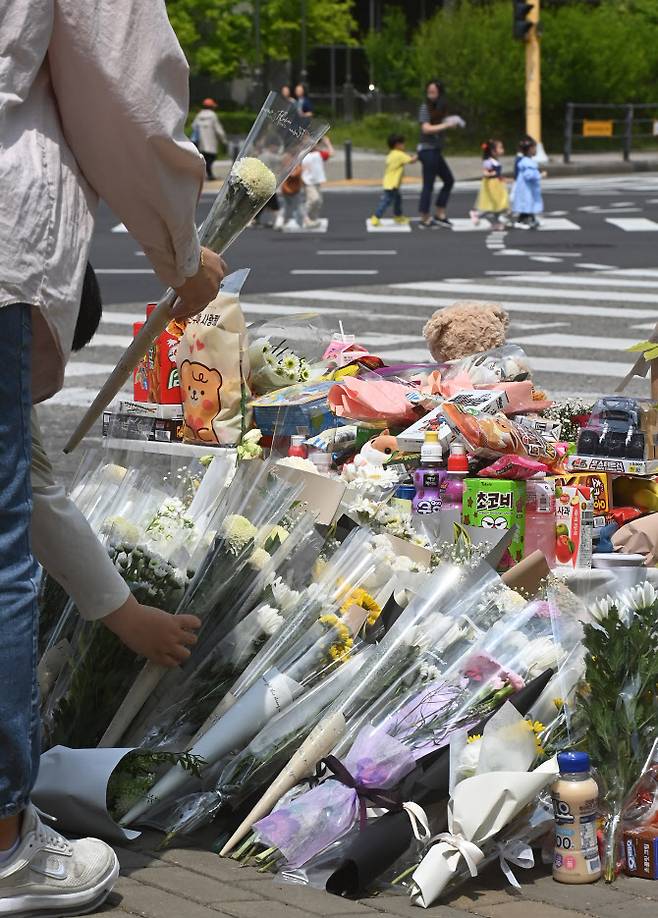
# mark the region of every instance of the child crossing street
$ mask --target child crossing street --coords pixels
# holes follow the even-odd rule
[[[392,206],[395,222],[402,224],[408,224],[410,219],[402,215],[402,200],[400,189],[404,173],[405,166],[418,161],[418,156],[405,153],[405,137],[400,134],[391,134],[387,141],[389,152],[387,156],[383,181],[383,190],[376,211],[370,219],[371,226],[380,226],[382,217],[388,208]]]

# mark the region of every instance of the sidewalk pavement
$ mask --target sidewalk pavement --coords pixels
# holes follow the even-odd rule
[[[342,899],[308,887],[281,883],[276,879],[217,856],[201,846],[156,850],[162,836],[148,832],[133,847],[116,849],[122,865],[121,878],[101,912],[114,918],[138,915],[144,918],[322,918],[329,915],[338,918],[421,918],[423,910],[412,906],[405,895],[386,894],[358,901]],[[584,916],[615,918],[625,913],[630,918],[655,918],[658,913],[658,883],[623,878],[613,885],[568,886],[555,883],[545,867],[526,871],[514,868],[523,886],[522,895],[513,891],[496,867],[464,886],[443,904],[428,910],[428,914],[437,918],[528,918],[578,918]]]
[[[545,167],[550,177],[589,175],[619,175],[641,172],[658,171],[658,151],[636,152],[628,163],[623,160],[620,152],[595,154],[575,154],[569,164],[563,163],[560,152],[556,150]],[[353,178],[350,182],[345,179],[345,158],[343,148],[338,148],[335,155],[325,165],[328,181],[326,187],[355,186],[380,186],[384,168],[385,154],[358,150],[352,151],[352,170]],[[476,156],[452,156],[447,148],[446,157],[455,177],[459,181],[481,179],[481,158]],[[209,191],[217,190],[221,182],[229,172],[231,164],[229,160],[217,160],[214,171],[218,181],[206,182],[205,188]],[[421,172],[418,163],[406,168],[406,182],[416,184],[420,181]],[[503,160],[505,174],[511,175],[513,158],[506,155]]]

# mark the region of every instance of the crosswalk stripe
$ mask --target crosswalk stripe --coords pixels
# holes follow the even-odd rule
[[[67,386],[47,401],[46,407],[57,405],[65,407],[79,407],[84,408],[89,407],[98,393],[99,387]],[[132,391],[123,391],[118,394],[117,399],[132,400],[133,396]]]
[[[528,360],[532,370],[552,374],[567,374],[571,376],[614,377],[621,380],[627,373],[632,365],[632,359],[626,363],[616,362],[584,360],[559,357],[542,358],[528,355]],[[540,386],[542,381],[541,376],[536,376]]]
[[[89,346],[102,347],[113,347],[126,348],[132,342],[132,335],[121,335],[101,333],[96,333]]]
[[[658,223],[645,217],[631,218],[616,218],[608,217],[605,221],[627,232],[658,232]]]
[[[557,285],[563,287],[573,286],[596,287],[605,287],[616,296],[616,292],[609,288],[614,287],[650,289],[658,290],[658,278],[652,281],[648,280],[640,280],[633,278],[626,278],[616,281],[607,273],[603,276],[586,276],[571,274],[560,274],[553,273],[541,276],[541,283],[545,285]],[[530,273],[529,274],[514,274],[514,282],[527,283],[536,283],[537,278]]]
[[[487,288],[474,284],[470,286],[460,285],[459,292],[467,293],[470,299],[486,299],[482,294],[486,293],[488,299],[494,299],[509,312],[520,312],[539,315],[565,316],[620,317],[620,306],[593,306],[581,304],[563,303],[559,304],[545,303],[534,299],[535,290],[523,291],[512,287],[514,294],[526,297],[525,302],[510,301],[495,295],[497,291],[496,287]],[[277,297],[284,296],[290,299],[302,298],[310,308],[314,301],[330,300],[334,302],[357,303],[391,304],[402,308],[409,306],[431,307],[435,309],[455,304],[456,296],[448,297],[406,294],[401,285],[395,285],[396,294],[383,294],[359,293],[351,291],[317,290],[296,291],[272,294]],[[655,310],[630,307],[623,307],[624,318],[650,319],[656,316]],[[451,285],[448,292],[457,285]],[[533,298],[529,300],[529,294],[533,294]],[[600,299],[600,294],[596,294],[596,299]],[[368,315],[364,311],[363,318]]]
[[[432,292],[475,293],[497,294],[509,296],[524,296],[554,298],[563,300],[570,299],[577,299],[595,301],[601,301],[601,292],[596,291],[561,288],[560,290],[554,290],[547,287],[537,286],[520,288],[515,286],[484,284],[475,283],[459,284],[446,283],[439,281],[421,281],[397,284],[393,285],[395,289],[406,289]],[[625,292],[612,295],[613,301],[618,295],[624,302],[658,304],[658,294]]]
[[[114,368],[114,364],[106,364],[72,361],[67,364],[65,372],[66,378],[71,378],[89,375],[108,375]]]
[[[595,350],[607,350],[622,353],[636,343],[636,339],[623,339],[577,335],[572,335],[565,333],[544,333],[536,335],[528,334],[515,335],[510,339],[513,343],[560,348],[575,348]]]

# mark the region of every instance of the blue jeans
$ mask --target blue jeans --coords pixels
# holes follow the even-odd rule
[[[441,178],[442,186],[437,196],[435,204],[436,208],[446,208],[454,182],[454,177],[448,165],[441,152],[435,149],[419,150],[419,157],[422,167],[422,176],[423,184],[418,211],[422,214],[429,214],[431,207],[431,199],[436,178]]]
[[[31,398],[31,306],[16,304],[0,309],[0,368],[0,560],[0,755],[0,819],[22,812],[26,805],[38,772],[40,719],[36,676],[37,654],[37,567],[31,552],[30,537],[31,509],[30,459],[31,447],[30,424]]]
[[[384,189],[381,196],[379,203],[375,212],[376,218],[381,218],[389,206],[393,206],[394,215],[398,217],[402,215],[402,199],[399,189]]]

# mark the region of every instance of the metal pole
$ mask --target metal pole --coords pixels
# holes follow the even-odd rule
[[[308,74],[307,73],[307,7],[306,0],[301,0],[301,61],[300,78],[302,83],[306,83]]]
[[[330,94],[332,114],[335,116],[336,112],[336,49],[333,44],[330,48]]]
[[[346,140],[344,143],[345,169],[345,176],[346,180],[351,180],[353,176],[352,163],[352,144],[351,140]]]
[[[624,161],[629,161],[630,157],[632,142],[632,135],[634,112],[633,105],[630,104],[625,107],[624,139],[623,144],[623,157]]]
[[[344,108],[344,119],[348,122],[353,121],[354,115],[354,88],[352,84],[351,59],[351,49],[348,45],[346,48],[346,68],[345,83],[343,88]]]
[[[539,161],[546,161],[547,157],[544,151],[541,134],[541,55],[538,28],[540,13],[540,0],[533,0],[533,6],[528,15],[528,20],[533,24],[526,40],[525,56],[526,76],[526,133],[533,137],[537,142],[538,150],[537,157]]]
[[[369,33],[372,34],[375,30],[375,0],[370,0],[369,5]],[[369,59],[369,83],[374,85],[374,70],[372,61]]]
[[[564,163],[569,163],[571,158],[573,139],[574,103],[568,102],[566,109],[565,125],[564,148],[563,159]]]

